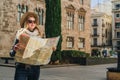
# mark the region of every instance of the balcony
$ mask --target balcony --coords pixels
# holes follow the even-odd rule
[[[97,33],[90,35],[93,37],[99,37],[99,34],[95,34]]]
[[[97,23],[93,23],[92,25],[93,27],[97,27],[99,25]]]
[[[114,37],[113,40],[120,40],[120,37]]]
[[[116,8],[112,9],[112,12],[119,11],[120,11],[120,8]]]
[[[95,43],[96,44],[91,45],[91,47],[101,47],[101,45],[99,45]]]
[[[116,29],[120,29],[120,26],[115,26]]]

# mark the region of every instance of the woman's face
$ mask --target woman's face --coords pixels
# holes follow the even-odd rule
[[[29,17],[27,22],[28,28],[30,31],[33,31],[36,26],[36,22],[34,17]]]

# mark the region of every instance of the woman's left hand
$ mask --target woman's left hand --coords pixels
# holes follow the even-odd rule
[[[52,50],[55,51],[56,49],[55,45],[53,48],[52,46]]]

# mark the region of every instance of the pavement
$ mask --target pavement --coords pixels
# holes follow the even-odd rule
[[[41,68],[41,70],[40,79],[38,80],[106,80],[106,76],[107,76],[106,74],[108,66],[109,67],[114,67],[117,65],[115,64],[110,64],[94,65],[86,66],[78,65],[74,65],[70,64],[68,65],[61,66],[59,65],[60,66],[47,65],[47,67],[43,68]],[[0,80],[14,80],[15,68],[13,67],[4,66],[0,66]]]
[[[41,66],[41,70],[40,79],[38,80],[106,80],[106,76],[107,76],[106,74],[108,66],[109,67],[116,67],[117,65],[117,63],[113,63],[115,64],[109,64],[93,65],[89,65],[85,66],[76,64],[67,64],[53,65],[49,65]],[[15,68],[15,64],[14,60],[9,60],[7,64],[4,63],[8,61],[3,60],[5,59],[0,59],[0,80],[14,80]]]

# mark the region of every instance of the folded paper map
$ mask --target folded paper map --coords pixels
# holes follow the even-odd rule
[[[15,58],[16,62],[24,63],[34,65],[45,65],[49,63],[53,50],[51,49],[54,47],[56,47],[59,40],[59,37],[49,38],[44,38],[46,39],[42,38],[33,36],[34,37],[30,37],[22,35],[20,36],[20,40],[19,42],[20,46],[24,47],[18,50],[17,51]]]

